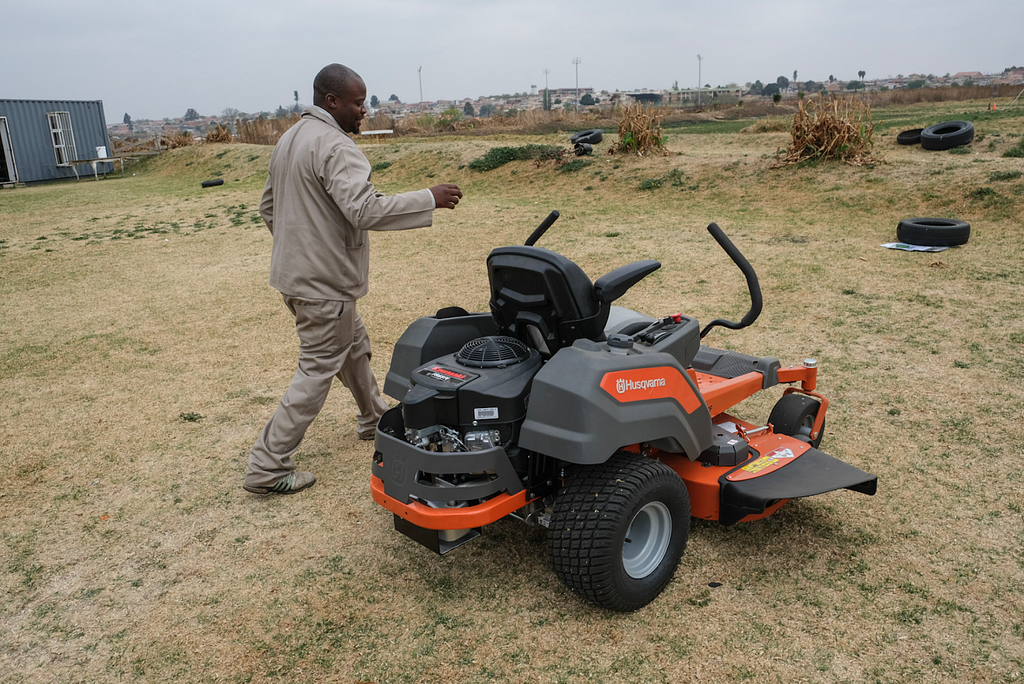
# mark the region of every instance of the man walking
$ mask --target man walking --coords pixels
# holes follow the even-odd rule
[[[357,73],[339,64],[330,64],[319,72],[313,81],[313,106],[305,109],[299,122],[282,136],[272,155],[267,183],[259,209],[273,237],[269,284],[279,291],[294,318],[300,345],[298,368],[288,390],[252,448],[243,488],[257,494],[293,494],[314,484],[314,474],[296,470],[292,458],[311,422],[321,410],[335,376],[351,391],[358,408],[357,437],[372,440],[379,417],[387,409],[370,366],[371,345],[355,303],[368,292],[369,243],[367,230],[400,230],[431,226],[434,208],[454,209],[463,195],[457,185],[447,184],[388,197],[377,191],[370,181],[371,165],[347,134],[356,134],[365,114],[366,86]]]

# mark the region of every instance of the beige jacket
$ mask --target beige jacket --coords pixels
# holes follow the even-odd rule
[[[268,178],[259,210],[273,237],[269,284],[285,295],[304,298],[351,301],[364,296],[368,289],[369,243],[367,230],[400,230],[431,226],[434,198],[427,189],[390,196],[378,192],[370,181],[371,167],[365,156],[328,113],[312,107],[304,111],[299,122],[283,135],[273,151]]]

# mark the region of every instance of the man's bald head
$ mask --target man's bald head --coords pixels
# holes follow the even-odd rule
[[[363,85],[361,77],[353,70],[343,65],[335,63],[323,68],[316,76],[313,83],[313,104],[324,108],[325,96],[330,93],[339,95],[355,84]]]
[[[358,133],[361,120],[368,114],[365,107],[366,89],[364,82],[356,72],[340,64],[330,64],[322,69],[314,79],[314,98],[313,103],[331,115],[343,131],[352,134]]]

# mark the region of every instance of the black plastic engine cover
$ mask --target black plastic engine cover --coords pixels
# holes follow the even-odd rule
[[[542,363],[541,355],[531,349],[529,359],[511,366],[496,368],[469,368],[458,363],[455,354],[440,357],[414,370],[411,374],[412,387],[402,400],[405,428],[421,429],[436,425],[444,425],[461,429],[496,429],[520,423],[525,418],[527,401],[532,381]],[[507,438],[511,432],[503,429],[503,435]]]

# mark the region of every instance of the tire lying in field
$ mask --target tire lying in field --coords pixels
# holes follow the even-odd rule
[[[218,178],[218,179],[204,181],[201,183],[201,187],[206,188],[218,186],[223,185],[224,182],[223,179]]]
[[[900,221],[897,228],[897,240],[907,244],[923,246],[955,246],[967,243],[970,235],[970,225],[964,221],[938,218],[914,218]]]
[[[570,136],[570,142],[573,144],[583,143],[593,145],[602,142],[603,137],[603,133],[602,129],[590,129],[578,132]]]
[[[920,128],[915,129],[910,129],[902,132],[897,135],[897,143],[901,145],[915,145],[921,143],[921,134],[924,129]]]
[[[973,123],[965,121],[949,121],[930,126],[922,130],[920,140],[921,144],[924,149],[935,151],[947,150],[969,144],[974,138],[975,133]]]

